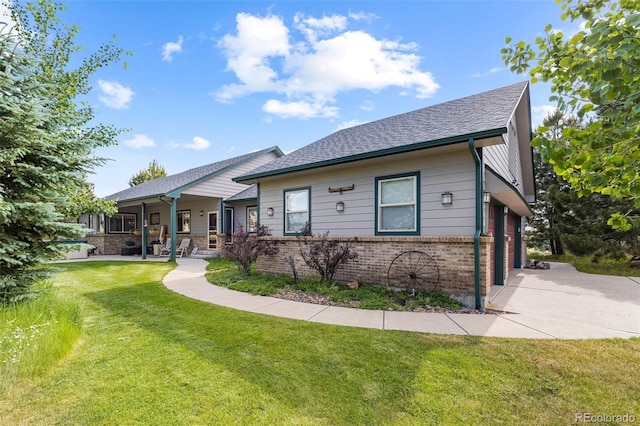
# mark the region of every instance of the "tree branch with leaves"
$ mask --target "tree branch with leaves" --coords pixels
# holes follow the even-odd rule
[[[581,196],[597,193],[608,196],[615,200],[627,200],[632,202],[632,209],[623,209],[611,215],[607,222],[612,226],[626,231],[640,224],[638,217],[633,215],[632,210],[640,208],[640,99],[640,0],[607,1],[603,0],[559,0],[562,20],[581,24],[579,31],[566,35],[547,24],[544,36],[536,38],[534,45],[521,41],[514,43],[510,37],[506,39],[507,46],[502,49],[503,59],[513,72],[528,74],[533,84],[539,81],[551,83],[551,99],[564,114],[591,119],[583,128],[564,128],[560,139],[551,139],[545,136],[548,129],[544,125],[537,129],[539,136],[534,139],[533,144],[540,147],[543,159],[553,164],[555,172],[569,183]]]
[[[129,179],[128,184],[132,187],[140,184],[144,182],[168,176],[164,167],[158,164],[155,159],[150,162],[149,166],[145,169],[141,170],[135,174]]]

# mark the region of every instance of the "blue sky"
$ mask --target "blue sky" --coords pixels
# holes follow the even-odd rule
[[[105,196],[128,187],[127,179],[156,159],[170,174],[277,144],[285,152],[292,151],[344,127],[367,122],[514,83],[527,78],[506,70],[499,53],[507,36],[532,42],[549,22],[566,32],[576,30],[559,20],[560,10],[554,1],[530,1],[84,1],[70,1],[60,16],[65,23],[81,26],[79,41],[90,52],[116,34],[119,46],[134,52],[127,60],[128,70],[117,64],[101,70],[91,78],[94,88],[88,99],[96,109],[97,120],[130,129],[115,146],[99,150],[98,155],[112,159],[92,176],[97,196]],[[537,84],[531,87],[534,121],[539,121],[551,109],[548,86]]]

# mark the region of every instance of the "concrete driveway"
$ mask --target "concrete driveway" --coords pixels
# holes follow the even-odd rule
[[[640,278],[585,274],[577,271],[572,265],[552,262],[550,270],[522,270],[494,297],[488,307],[514,313],[508,318],[523,325],[555,337],[564,338],[623,337],[640,337]]]

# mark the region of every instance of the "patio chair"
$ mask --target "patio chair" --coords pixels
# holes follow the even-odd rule
[[[182,239],[180,246],[177,247],[176,251],[176,255],[180,254],[180,258],[182,258],[183,255],[187,253],[187,249],[188,249],[190,243],[190,239]]]
[[[166,244],[160,249],[160,253],[159,256],[169,256],[171,253],[171,238],[167,238]]]

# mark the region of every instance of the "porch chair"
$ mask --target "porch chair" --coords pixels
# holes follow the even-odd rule
[[[180,244],[176,249],[176,255],[180,254],[180,259],[185,254],[187,254],[187,250],[190,244],[190,239],[182,239],[181,243]]]
[[[165,246],[161,247],[159,256],[170,256],[171,252],[171,238],[167,238]]]

